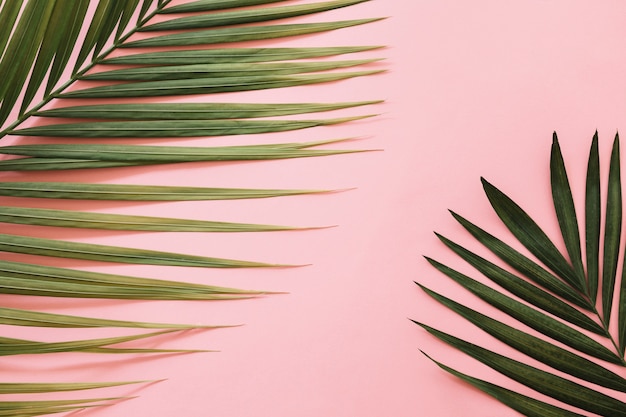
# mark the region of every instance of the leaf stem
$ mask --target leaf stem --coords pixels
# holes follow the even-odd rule
[[[42,108],[60,95],[64,91],[77,81],[87,72],[93,68],[134,34],[151,19],[162,11],[172,0],[158,1],[157,7],[152,12],[147,14],[144,18],[125,34],[118,39],[114,40],[113,45],[96,57],[81,70],[72,74],[69,80],[44,97],[39,103],[32,107],[4,129],[0,131],[0,140],[27,120]]]
[[[624,356],[620,351],[619,347],[610,331],[606,321],[604,319],[594,305],[593,312],[599,320],[601,325],[604,330],[605,334],[604,336],[610,341],[616,353],[618,358],[620,358],[622,366],[626,367],[626,360]]]

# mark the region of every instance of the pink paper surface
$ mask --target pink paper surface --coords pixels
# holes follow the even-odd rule
[[[3,358],[3,381],[84,381],[167,380],[152,384],[106,390],[106,395],[140,396],[111,407],[79,412],[92,417],[127,416],[311,417],[514,416],[518,414],[442,371],[419,351],[465,372],[503,384],[506,379],[440,343],[408,319],[417,320],[513,356],[512,352],[434,302],[412,282],[417,281],[471,306],[483,305],[433,269],[421,256],[429,256],[471,272],[436,239],[433,229],[460,242],[473,242],[447,212],[452,209],[505,239],[509,235],[490,208],[479,181],[481,175],[522,204],[551,236],[558,232],[549,194],[548,160],[553,130],[558,132],[578,205],[582,203],[586,155],[594,130],[599,130],[601,155],[606,162],[614,133],[626,128],[626,27],[623,23],[626,7],[622,1],[591,2],[579,0],[473,1],[378,0],[294,21],[298,22],[387,16],[383,21],[328,33],[269,42],[273,46],[384,45],[385,49],[355,54],[354,59],[382,57],[386,60],[366,66],[386,73],[323,85],[204,97],[206,101],[279,102],[328,102],[384,99],[386,103],[332,113],[338,117],[377,113],[376,117],[348,124],[275,134],[157,142],[208,146],[317,140],[350,137],[359,138],[335,147],[381,151],[329,157],[265,162],[176,165],[153,168],[115,169],[96,174],[57,173],[28,175],[28,180],[72,181],[229,187],[298,188],[345,190],[337,193],[258,200],[182,203],[84,203],[53,201],[36,204],[56,208],[79,207],[96,211],[303,226],[338,226],[316,230],[250,234],[213,234],[104,232],[4,226],[8,232],[204,255],[310,266],[256,270],[217,270],[146,266],[113,266],[92,262],[42,260],[47,264],[124,274],[282,292],[257,299],[226,302],[77,301],[2,296],[4,306],[118,319],[245,326],[164,336],[140,344],[144,347],[214,349],[220,352],[154,356],[65,354]],[[47,340],[110,335],[112,330],[38,331],[37,338]],[[25,180],[20,174],[1,174],[5,181]],[[137,332],[116,330],[115,335]],[[6,259],[27,259],[14,254]],[[32,328],[19,333],[32,336]]]

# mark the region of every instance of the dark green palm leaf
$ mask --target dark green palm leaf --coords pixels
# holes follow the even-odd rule
[[[562,235],[569,255],[570,261],[573,265],[575,271],[581,282],[585,282],[585,274],[582,260],[580,240],[580,233],[573,199],[564,163],[556,133],[553,134],[553,144],[550,162],[551,184],[554,205]]]
[[[588,160],[586,182],[585,205],[585,215],[586,267],[588,286],[588,293],[592,304],[595,305],[598,287],[599,277],[599,267],[601,211],[601,199],[599,165],[598,136],[596,131],[593,138]]]
[[[524,210],[499,190],[484,179],[482,179],[483,186],[486,194],[494,209],[503,222],[521,243],[534,255],[551,269],[560,277],[573,287],[580,291],[584,291],[585,286],[581,276],[577,276],[571,265],[567,261],[559,251],[555,245]]]
[[[476,238],[480,242],[500,258],[527,277],[541,286],[548,289],[567,300],[574,303],[578,306],[589,310],[593,310],[593,305],[579,293],[550,273],[541,266],[492,235],[481,229],[454,212],[451,212],[454,218]]]
[[[441,241],[458,255],[488,278],[511,293],[543,310],[563,319],[580,327],[598,334],[604,335],[605,331],[603,327],[594,321],[587,315],[546,291],[492,263],[442,236],[438,235]]]
[[[611,155],[609,171],[608,185],[604,231],[604,244],[601,293],[602,307],[602,316],[607,328],[611,318],[613,297],[616,278],[620,244],[622,217],[622,203],[621,182],[619,148],[619,137],[616,135]]]
[[[610,159],[607,200],[603,214],[600,205],[600,170],[597,133],[593,139],[586,172],[585,212],[586,266],[582,264],[580,233],[576,211],[576,195],[570,188],[557,138],[554,134],[550,163],[550,176],[554,207],[570,262],[559,251],[555,242],[513,201],[483,179],[485,190],[494,209],[523,246],[553,270],[563,281],[558,280],[524,254],[455,214],[455,218],[482,244],[521,273],[517,276],[438,234],[442,242],[484,276],[525,302],[518,301],[498,288],[484,284],[431,259],[426,258],[438,270],[490,305],[514,318],[516,324],[506,324],[420,285],[427,294],[502,342],[523,354],[554,369],[542,370],[499,354],[494,350],[472,344],[423,324],[417,323],[436,337],[509,377],[543,394],[587,412],[609,417],[626,416],[626,405],[620,398],[599,388],[604,387],[623,392],[626,387],[626,378],[602,361],[607,361],[622,368],[626,367],[624,352],[626,341],[626,273],[616,274],[624,265],[619,263],[618,252],[621,242],[621,186],[619,165],[619,142],[616,136]],[[552,415],[559,416],[581,415],[543,404],[532,398],[513,393],[509,390],[463,374],[436,361],[443,369],[474,385],[525,415],[534,416]],[[619,291],[618,325],[609,327],[609,316],[614,314],[612,303],[615,290]],[[598,285],[598,265],[603,265],[600,300],[601,310],[596,309],[596,296]],[[603,254],[599,252],[600,218],[605,217]],[[540,332],[548,338],[539,338],[527,331],[526,325]],[[575,326],[593,332],[593,338],[577,330]],[[533,307],[544,310],[565,321],[557,320]],[[576,380],[588,381],[588,385],[582,386]],[[544,291],[536,285],[549,289],[553,294]]]
[[[439,362],[435,361],[427,355],[426,356],[438,365],[443,370],[465,381],[502,402],[511,408],[529,417],[585,417],[581,414],[575,413],[515,392],[507,389],[467,375],[457,371]]]
[[[589,360],[543,340],[507,325],[466,307],[452,300],[426,288],[422,287],[425,292],[435,299],[489,334],[529,356],[553,368],[567,373],[583,380],[605,387],[626,393],[626,380],[618,375]]]
[[[529,307],[522,303],[482,284],[444,265],[429,259],[430,264],[467,289],[493,306],[530,327],[546,335],[580,351],[613,363],[621,363],[620,357],[596,341],[577,330],[567,326],[549,316]]]
[[[551,373],[541,370],[472,344],[423,324],[417,323],[423,328],[436,337],[505,375],[537,391],[563,402],[593,413],[608,417],[617,417],[626,416],[626,403],[612,397]]]

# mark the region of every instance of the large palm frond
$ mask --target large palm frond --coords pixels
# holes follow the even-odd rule
[[[317,189],[262,189],[202,187],[179,184],[170,186],[74,182],[76,170],[128,167],[191,162],[268,160],[345,154],[361,150],[317,148],[343,139],[211,147],[138,145],[136,139],[172,139],[282,132],[345,123],[363,118],[368,114],[321,118],[293,118],[303,114],[329,112],[375,104],[377,100],[328,103],[305,102],[285,103],[215,102],[209,94],[248,91],[333,82],[377,73],[375,58],[338,60],[331,57],[370,51],[378,46],[287,47],[262,45],[257,47],[227,46],[233,42],[273,40],[340,29],[373,22],[376,18],[298,23],[280,21],[356,5],[368,0],[317,1],[283,5],[281,0],[199,0],[179,3],[168,0],[7,0],[0,3],[0,115],[1,171],[20,172],[18,181],[0,181],[0,195],[27,203],[0,207],[0,222],[35,226],[159,232],[261,232],[297,229],[289,226],[127,215],[30,206],[31,199],[142,201],[184,201],[265,198],[325,192]],[[223,300],[255,297],[269,292],[87,271],[0,259],[0,293],[36,296],[154,300]],[[0,325],[67,328],[110,327],[157,329],[151,333],[51,343],[0,337],[0,355],[64,352],[123,353],[186,352],[190,350],[119,348],[116,344],[192,328],[224,327],[89,318],[0,307]],[[9,234],[0,235],[0,251],[39,256],[142,264],[217,268],[266,267],[286,266],[273,263],[227,259]],[[0,414],[8,416],[34,416],[107,404],[121,399],[116,397],[75,400],[0,401]],[[146,381],[93,383],[84,382],[0,384],[0,393],[17,394],[93,389]],[[54,181],[32,180],[32,171],[59,171]],[[198,101],[180,103],[180,96],[198,96]],[[371,67],[359,70],[342,70],[359,66]]]
[[[493,262],[443,236],[437,235],[444,244],[492,283],[485,284],[433,259],[427,258],[434,267],[491,306],[508,315],[515,324],[504,323],[418,284],[430,296],[492,336],[525,355],[525,359],[517,360],[443,332],[423,323],[417,323],[436,337],[508,377],[567,406],[548,404],[539,395],[531,397],[462,373],[438,361],[439,366],[493,396],[510,407],[528,416],[578,416],[588,413],[609,417],[626,416],[625,346],[626,342],[626,280],[620,253],[622,214],[619,139],[616,135],[610,159],[608,180],[602,185],[597,132],[592,141],[587,168],[583,228],[578,227],[575,199],[570,186],[558,140],[554,133],[550,164],[550,179],[554,208],[563,240],[551,239],[520,206],[483,178],[482,183],[491,205],[504,224],[529,254],[523,253],[456,213],[452,213],[455,219],[480,243],[500,259]],[[564,247],[567,255],[560,252],[559,247]],[[536,331],[546,337],[532,335]]]

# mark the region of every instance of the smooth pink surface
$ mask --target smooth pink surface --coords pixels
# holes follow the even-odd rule
[[[289,293],[252,300],[216,303],[75,301],[3,296],[3,305],[110,318],[204,324],[246,324],[242,327],[161,337],[140,346],[220,350],[216,353],[135,357],[67,354],[44,357],[23,356],[2,359],[3,380],[81,381],[166,380],[152,385],[104,391],[109,395],[140,395],[113,407],[80,412],[91,417],[127,416],[312,417],[514,416],[518,414],[440,370],[419,351],[464,371],[501,383],[504,379],[443,345],[408,320],[415,319],[486,345],[494,341],[430,300],[412,281],[417,281],[474,306],[482,305],[433,270],[421,256],[425,255],[464,268],[433,235],[434,230],[463,242],[472,242],[446,211],[451,208],[500,236],[508,236],[489,207],[478,179],[483,176],[521,203],[550,234],[556,232],[548,186],[548,160],[552,131],[557,130],[580,204],[587,150],[594,130],[599,129],[601,154],[606,159],[615,130],[626,130],[626,4],[618,1],[529,0],[525,1],[377,0],[294,22],[389,16],[381,22],[317,35],[273,41],[271,46],[388,45],[386,49],[353,55],[354,59],[383,56],[387,60],[367,66],[387,73],[325,85],[206,97],[214,101],[274,102],[386,100],[385,104],[337,112],[337,116],[378,113],[377,117],[348,124],[271,135],[199,139],[175,143],[199,145],[237,144],[361,137],[340,147],[383,151],[319,158],[268,162],[182,165],[157,168],[112,170],[82,179],[104,182],[239,187],[351,189],[333,194],[244,201],[177,203],[83,203],[92,210],[215,220],[336,227],[318,230],[253,234],[162,234],[52,230],[7,226],[7,231],[101,243],[270,262],[312,265],[299,268],[259,270],[211,270],[140,266],[114,266],[85,262],[61,263],[86,269]],[[111,334],[100,330],[40,332],[41,340]],[[29,180],[76,180],[74,173],[28,175]],[[44,207],[76,207],[74,203],[50,201]],[[25,179],[18,174],[2,174],[5,180]],[[322,113],[298,118],[327,117]]]

